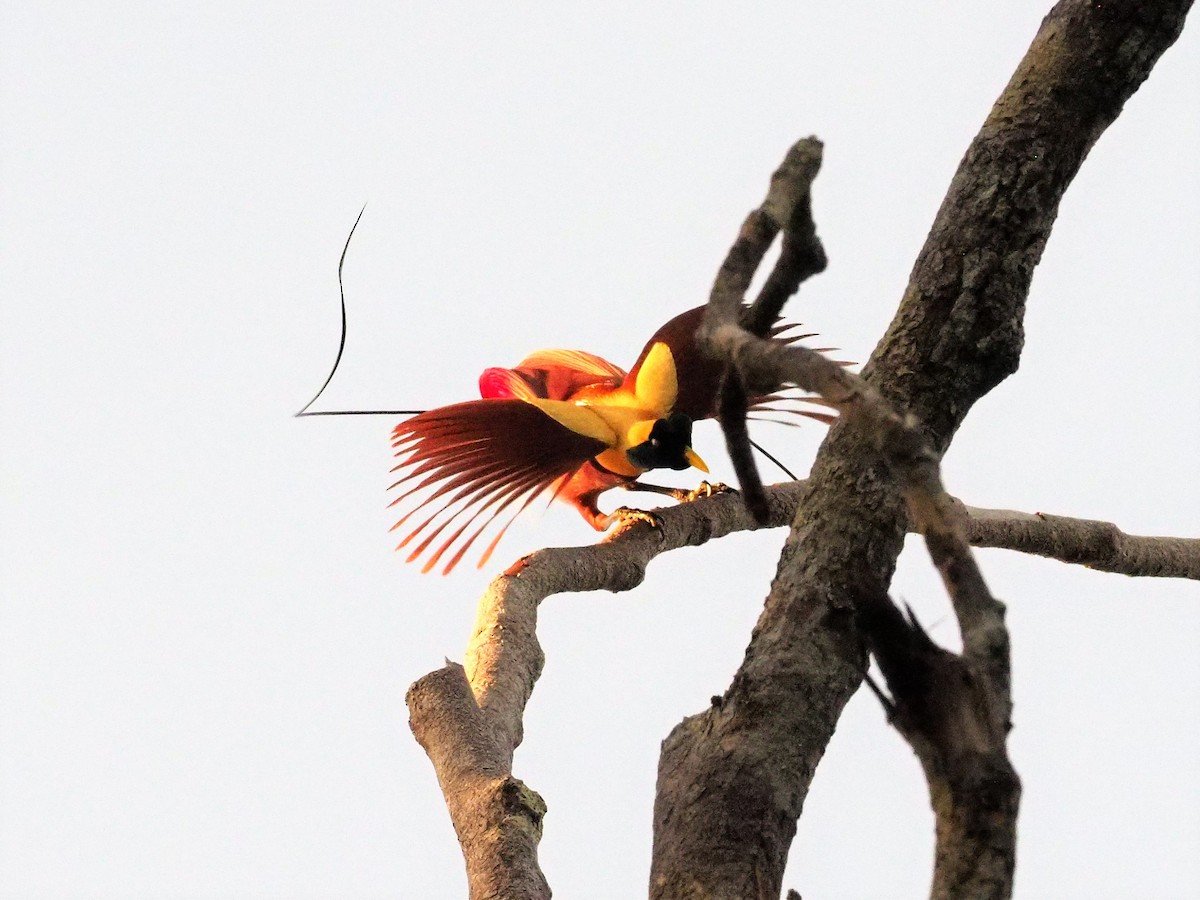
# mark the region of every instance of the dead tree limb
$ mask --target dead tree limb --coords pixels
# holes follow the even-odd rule
[[[747,217],[718,274],[714,295],[720,293],[729,322],[742,325],[753,337],[765,338],[779,317],[783,307],[805,279],[826,269],[827,258],[811,214],[811,185],[821,165],[823,145],[816,138],[810,137],[793,146],[772,178],[767,200]],[[763,383],[748,391],[745,379],[748,372],[732,362],[726,365],[718,395],[718,416],[730,458],[747,507],[758,522],[766,521],[767,507],[747,428],[748,398],[753,393],[768,394],[780,385]],[[782,232],[781,254],[753,304],[745,310],[741,302],[759,265],[777,235]]]
[[[757,523],[736,494],[726,494],[658,511],[662,529],[629,528],[594,546],[546,549],[526,558],[492,583],[480,602],[466,668],[450,663],[413,684],[407,698],[413,731],[432,761],[463,847],[473,896],[543,897],[536,853],[544,807],[537,795],[512,776],[512,755],[521,738],[523,710],[541,670],[542,653],[536,638],[536,605],[554,593],[587,590],[629,591],[643,580],[646,566],[659,554],[742,531],[791,525],[807,485],[800,481],[766,486],[767,523]],[[1200,540],[1129,536],[1110,523],[966,506],[954,500],[966,516],[966,532],[972,545],[1012,549],[1127,574],[1200,579]],[[1115,556],[1101,551],[1114,545],[1123,549]]]
[[[965,507],[968,517],[968,536],[972,546],[1008,549],[1080,565],[1100,571],[1135,576],[1184,578],[1200,580],[1200,538],[1129,535],[1113,523],[1038,513]]]
[[[889,719],[910,744],[925,771],[936,822],[935,864],[931,896],[938,899],[1007,897],[1011,894],[1016,852],[1016,828],[1020,783],[1006,752],[1009,702],[1007,684],[998,684],[992,676],[995,658],[982,657],[966,648],[960,656],[935,645],[908,610],[907,618],[885,594],[867,601],[860,610],[860,620],[892,695],[881,698]]]
[[[966,539],[965,511],[946,494],[940,476],[940,458],[914,418],[900,415],[873,386],[812,350],[765,340],[740,326],[740,298],[753,274],[738,262],[759,255],[745,247],[765,229],[744,227],[714,287],[702,336],[720,357],[729,359],[743,383],[774,386],[790,384],[821,395],[847,423],[853,424],[895,478],[916,529],[922,534],[952,601],[963,636],[964,650],[960,657],[940,651],[914,623],[906,623],[884,593],[859,597],[858,620],[867,625],[866,638],[882,664],[895,698],[893,707],[902,732],[924,762],[938,824],[938,846],[934,896],[1000,898],[1010,896],[1015,863],[1016,827],[1020,783],[1006,753],[1006,738],[1012,702],[1009,640],[1001,604],[991,596]],[[786,229],[795,219],[795,198],[808,196],[808,184],[788,184],[789,177],[811,182],[817,167],[790,164],[798,155],[819,161],[819,144],[809,138],[796,145],[772,180],[766,201],[750,218],[773,216]]]
[[[556,593],[595,590],[624,591],[642,582],[647,564],[658,554],[682,547],[698,545],[730,533],[759,527],[736,494],[718,494],[704,501],[661,510],[659,529],[637,526],[618,531],[597,546],[543,549],[518,562],[490,585],[479,604],[475,629],[467,649],[465,666],[450,663],[413,683],[406,697],[413,733],[433,764],[463,852],[472,900],[541,900],[551,895],[536,860],[545,805],[539,796],[512,775],[512,755],[523,737],[523,711],[542,668],[544,656],[536,633],[538,603]],[[770,498],[766,527],[780,527],[790,523],[802,484],[785,485]]]
[[[866,651],[853,612],[868,599],[885,593],[902,545],[906,514],[894,481],[861,423],[852,419],[836,424],[821,450],[743,664],[718,706],[686,719],[665,739],[660,759],[650,891],[653,898],[780,896],[784,866],[812,776],[846,701],[862,681]],[[942,454],[973,404],[1016,368],[1023,338],[1023,314],[1031,276],[1047,241],[1062,196],[1090,148],[1180,32],[1189,3],[1180,0],[1114,5],[1067,0],[1052,10],[960,165],[917,261],[896,317],[865,368],[863,375],[895,408],[915,414],[935,454]]]
[[[774,583],[742,668],[719,704],[679,725],[664,743],[659,770],[651,892],[654,897],[778,897],[782,871],[811,777],[846,701],[862,680],[866,649],[855,611],[886,591],[909,519],[891,469],[879,460],[879,432],[859,415],[835,426],[806,484],[766,492],[770,523],[794,523]],[[1177,35],[1189,3],[1178,1],[1102,7],[1073,0],[1056,6],[962,163],[914,270],[897,317],[863,374],[892,408],[917,412],[924,442],[938,457],[973,403],[1016,367],[1027,286],[1056,214],[1058,201],[1088,150]],[[543,804],[511,774],[512,752],[522,739],[521,716],[543,662],[535,631],[537,602],[554,592],[596,589],[625,590],[640,582],[648,559],[671,547],[692,544],[753,524],[737,496],[664,511],[661,533],[638,528],[594,549],[541,551],[496,580],[482,602],[465,669],[450,664],[415,683],[407,696],[413,730],[434,764],[466,857],[471,897],[545,897],[549,890],[536,864]],[[852,404],[858,386],[839,399]]]

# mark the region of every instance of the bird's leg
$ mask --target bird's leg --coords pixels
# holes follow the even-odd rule
[[[618,522],[622,527],[638,523],[644,523],[655,529],[662,529],[662,520],[655,512],[622,506],[615,509],[608,517],[611,522]]]
[[[598,531],[606,530],[616,523],[625,526],[643,522],[654,528],[661,528],[662,524],[660,517],[651,511],[622,506],[607,514],[600,511],[596,502],[600,493],[610,487],[619,487],[626,490],[648,492],[670,497],[678,502],[684,503],[726,492],[736,492],[733,488],[717,483],[702,482],[699,487],[693,490],[650,484],[638,481],[629,481],[583,493],[570,501],[590,525]]]
[[[638,481],[633,481],[620,486],[627,490],[648,492],[668,496],[679,502],[688,502],[722,493],[736,493],[736,489],[730,487],[722,483],[710,483],[704,480],[695,490],[690,490],[650,484]]]
[[[601,512],[596,502],[599,495],[605,488],[596,490],[587,492],[575,498],[571,502],[589,524],[598,531],[608,530],[613,524],[628,525],[640,522],[647,524],[654,528],[661,528],[661,519],[652,512],[626,507],[619,507],[609,514]]]
[[[710,483],[704,480],[695,490],[689,490],[645,483],[637,480],[620,485],[626,490],[647,492],[668,496],[680,503],[686,503],[723,493],[736,493],[735,489],[721,483]],[[636,522],[645,522],[655,528],[661,528],[661,519],[653,512],[626,507],[619,507],[611,514],[610,519],[619,521],[623,524],[630,524]]]
[[[687,499],[690,492],[684,489],[646,483],[634,480],[619,486],[626,490],[631,491],[652,493],[667,496],[679,502],[683,502]]]

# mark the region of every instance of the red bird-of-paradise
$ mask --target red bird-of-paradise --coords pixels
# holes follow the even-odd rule
[[[704,317],[704,306],[679,314],[656,331],[628,372],[597,356],[578,350],[540,350],[511,368],[488,368],[479,379],[481,398],[430,410],[309,411],[336,373],[346,340],[346,306],[342,291],[342,340],[332,370],[321,388],[296,416],[412,414],[391,432],[398,477],[388,489],[400,491],[390,505],[409,507],[391,529],[403,533],[397,550],[409,548],[408,563],[426,557],[421,571],[428,572],[449,554],[442,573],[449,574],[492,523],[501,523],[477,562],[483,567],[514,519],[541,495],[570,504],[597,530],[605,530],[618,520],[654,518],[651,514],[622,507],[607,515],[596,505],[600,494],[617,487],[655,492],[683,499],[694,493],[640,482],[642,474],[657,468],[709,470],[691,446],[693,422],[715,416],[722,367],[700,351],[695,337]],[[795,413],[826,422],[833,420],[827,413],[769,405],[783,397],[776,394],[751,399],[751,409]],[[792,326],[777,326],[771,338],[786,343],[813,335],[785,335]],[[338,263],[339,286],[349,240]],[[795,398],[820,403],[819,398]]]
[[[513,520],[543,494],[571,505],[597,530],[604,530],[619,519],[647,515],[621,508],[607,515],[596,506],[599,495],[617,486],[678,496],[684,492],[639,482],[643,473],[656,468],[709,470],[691,446],[693,421],[715,416],[721,366],[700,352],[695,340],[705,309],[699,306],[671,319],[654,334],[628,373],[599,357],[579,350],[540,350],[511,368],[489,368],[480,376],[480,399],[426,411],[398,424],[391,435],[400,477],[390,487],[401,491],[391,505],[415,504],[392,527],[404,535],[396,549],[411,548],[407,561],[412,562],[427,554],[422,571],[429,572],[449,553],[443,572],[449,574],[491,523],[504,520],[478,560],[482,568]],[[826,413],[791,410],[828,422]],[[756,409],[775,399],[774,395],[757,399]]]

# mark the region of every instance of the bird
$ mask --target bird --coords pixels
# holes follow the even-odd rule
[[[403,534],[396,550],[410,548],[407,563],[424,558],[421,572],[430,572],[448,555],[442,574],[450,573],[491,524],[499,524],[477,563],[482,569],[513,521],[542,495],[570,505],[598,532],[619,521],[654,520],[653,514],[621,507],[606,515],[596,503],[601,494],[614,488],[651,491],[684,500],[696,493],[641,482],[641,476],[654,469],[709,471],[707,465],[691,446],[693,422],[715,416],[723,366],[703,353],[696,340],[706,307],[700,306],[673,317],[653,334],[628,372],[598,356],[581,350],[551,349],[535,351],[512,368],[488,367],[479,378],[480,398],[420,412],[394,426],[391,436],[397,478],[387,490],[399,492],[389,506],[408,508],[391,529]],[[828,423],[833,417],[820,412],[771,406],[782,394],[752,397],[750,409],[797,413]],[[792,325],[778,325],[771,338],[787,343],[814,335],[785,335]],[[702,482],[699,494],[729,489]]]

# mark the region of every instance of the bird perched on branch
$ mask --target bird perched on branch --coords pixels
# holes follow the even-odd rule
[[[506,516],[478,562],[482,568],[515,517],[544,494],[572,505],[596,530],[605,530],[618,520],[652,517],[648,513],[622,508],[605,515],[596,504],[600,494],[616,487],[660,493],[683,499],[690,493],[640,482],[642,474],[656,468],[709,470],[691,446],[693,421],[715,416],[722,368],[698,349],[695,336],[705,314],[702,306],[670,319],[651,338],[628,373],[595,355],[575,350],[540,350],[512,368],[488,368],[479,379],[481,398],[423,412],[396,425],[391,440],[399,461],[392,471],[401,475],[389,488],[401,491],[391,505],[413,505],[392,528],[406,531],[397,549],[411,547],[408,563],[428,553],[421,571],[428,572],[449,552],[443,572],[448,574],[489,526]],[[774,394],[752,399],[751,409],[796,413],[827,422],[832,419],[826,413],[769,406],[781,396]],[[773,338],[788,343],[810,335],[783,336],[788,326],[774,329]]]

